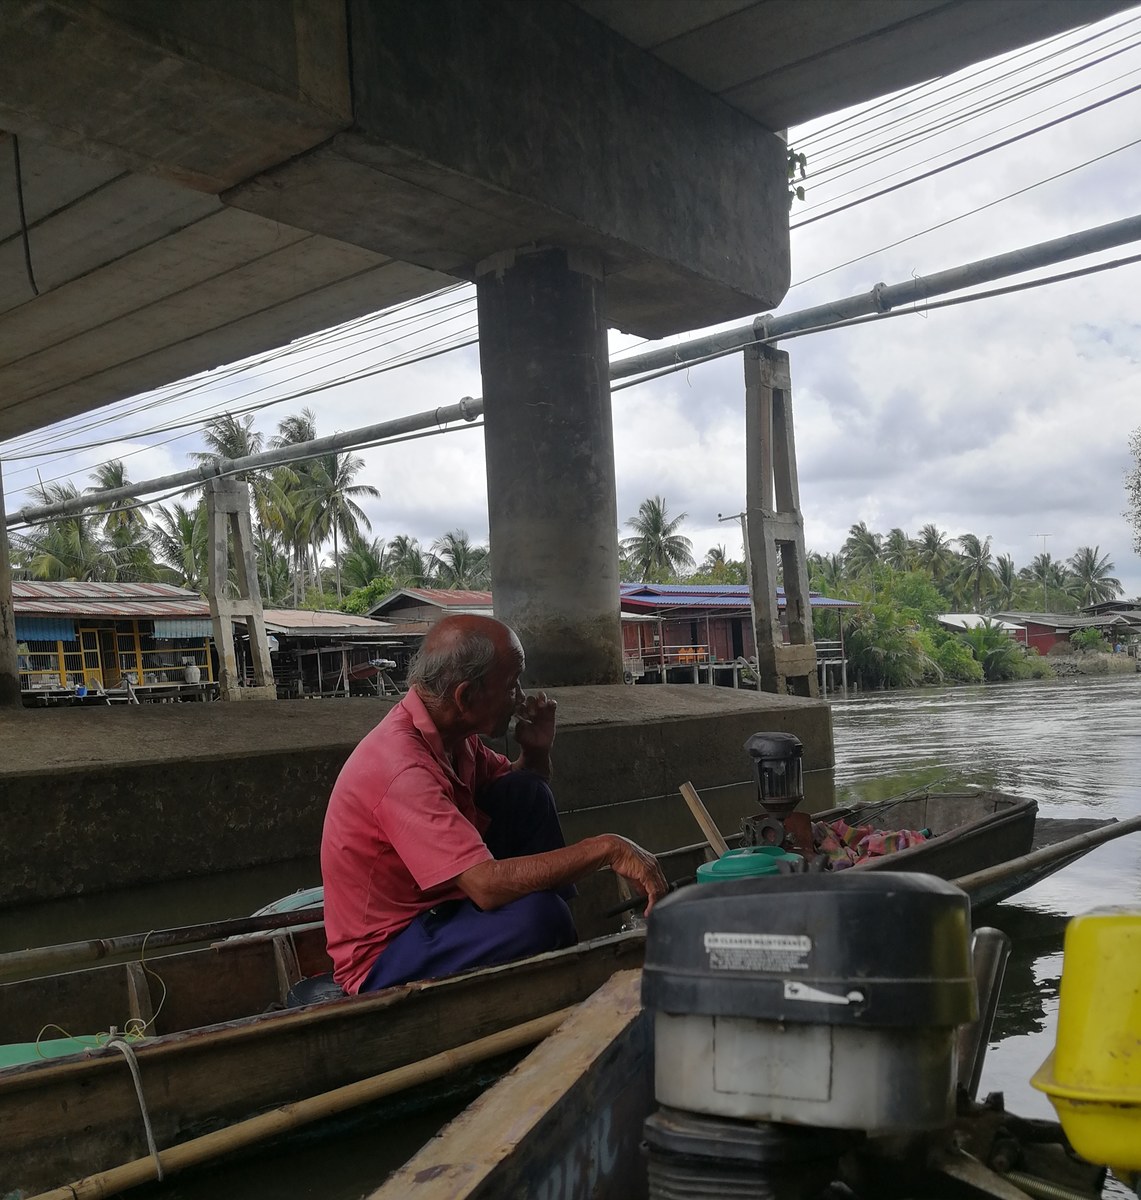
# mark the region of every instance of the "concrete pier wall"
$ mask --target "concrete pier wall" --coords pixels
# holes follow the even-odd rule
[[[6,831],[0,860],[0,907],[258,865],[316,854],[328,794],[340,767],[359,739],[384,716],[392,701],[362,700],[264,705],[177,705],[17,712],[0,718],[0,814]],[[694,686],[555,688],[560,717],[554,783],[569,840],[605,830],[631,836],[657,851],[701,839],[676,789],[685,780],[693,780],[726,832],[754,807],[743,741],[761,729],[793,732],[803,740],[808,770],[825,770],[833,765],[831,718],[827,704],[787,697]]]

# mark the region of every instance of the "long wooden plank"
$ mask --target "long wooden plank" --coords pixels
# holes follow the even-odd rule
[[[386,1181],[368,1200],[497,1200],[501,1197],[638,1196],[645,1192],[645,1167],[638,1151],[644,1119],[653,1109],[651,1022],[640,1006],[640,971],[617,973],[504,1079],[487,1091]]]
[[[443,980],[412,984],[364,997],[355,997],[171,1035],[137,1046],[138,1064],[157,1143],[162,1148],[198,1134],[207,1123],[238,1121],[257,1111],[348,1084],[581,1001],[618,970],[641,965],[645,937],[633,932],[522,961]],[[5,1186],[32,1191],[54,1186],[147,1154],[137,1098],[125,1059],[107,1048],[87,1056],[0,1071],[0,1163],[5,1163]]]

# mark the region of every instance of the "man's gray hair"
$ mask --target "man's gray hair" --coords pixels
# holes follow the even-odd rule
[[[431,697],[440,700],[450,697],[456,687],[465,681],[478,687],[496,660],[496,647],[492,639],[483,634],[467,630],[450,639],[441,648],[427,649],[427,638],[411,661],[408,673],[408,684]]]

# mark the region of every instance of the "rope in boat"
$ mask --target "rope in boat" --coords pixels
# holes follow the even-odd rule
[[[149,1152],[154,1160],[157,1180],[161,1182],[164,1178],[164,1172],[153,1132],[152,1125],[143,1090],[136,1053],[132,1045],[119,1032],[116,1027],[111,1027],[110,1037],[106,1044],[119,1050],[126,1058],[135,1088],[143,1121],[145,1134]]]

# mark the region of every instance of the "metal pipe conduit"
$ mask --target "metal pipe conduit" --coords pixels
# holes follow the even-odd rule
[[[763,314],[747,324],[691,341],[623,358],[611,364],[610,379],[620,379],[745,346],[763,338],[773,338],[859,316],[890,311],[895,307],[1090,254],[1141,239],[1141,214],[1122,220],[893,285],[879,283],[867,292],[779,316]]]
[[[771,339],[864,315],[887,312],[895,307],[1141,240],[1141,219],[1139,215],[894,285],[879,283],[868,292],[779,316],[765,313],[742,325],[683,343],[619,359],[610,364],[610,379],[620,379],[738,349],[762,339]],[[202,464],[190,470],[118,488],[91,492],[72,500],[24,508],[4,519],[7,526],[25,524],[74,513],[100,504],[198,484],[212,477],[275,466],[324,453],[348,449],[459,420],[473,421],[483,413],[483,399],[466,397],[456,404],[241,458]]]

